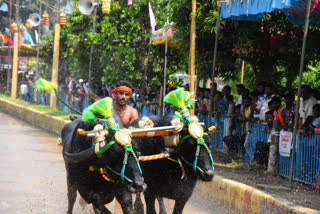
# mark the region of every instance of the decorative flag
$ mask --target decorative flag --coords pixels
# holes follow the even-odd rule
[[[151,6],[150,2],[148,2],[149,8],[150,23],[151,29],[152,27],[152,32],[156,31],[155,30],[155,26],[157,25],[156,22],[153,12]]]
[[[34,44],[33,40],[27,29],[25,29],[24,34],[24,39],[25,41],[29,41],[31,45],[35,45]]]
[[[13,43],[12,44],[12,40],[9,39],[6,35],[2,34],[2,39],[1,37],[2,43],[3,45],[7,43],[8,42],[10,42],[11,46]]]
[[[314,4],[312,8],[311,13],[318,5],[318,0],[315,0]]]

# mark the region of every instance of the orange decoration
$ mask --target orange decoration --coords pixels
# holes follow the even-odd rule
[[[111,13],[110,12],[110,8],[111,0],[102,0],[102,13],[107,14]]]
[[[49,16],[45,11],[42,17],[42,23],[45,25],[49,24]]]
[[[27,19],[26,22],[25,26],[30,29],[32,28],[32,26],[29,19]]]
[[[13,31],[17,31],[17,25],[14,21],[11,25],[11,30]]]
[[[64,12],[61,12],[59,16],[59,20],[60,26],[65,26],[66,24],[66,16]]]

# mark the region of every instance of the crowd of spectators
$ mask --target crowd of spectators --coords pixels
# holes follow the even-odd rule
[[[257,83],[255,90],[251,91],[241,84],[236,85],[237,99],[235,100],[233,95],[231,95],[232,88],[228,85],[224,86],[221,91],[217,90],[217,85],[213,83],[213,103],[211,100],[211,88],[202,88],[198,87],[196,90],[195,103],[195,113],[201,121],[208,123],[209,113],[212,113],[211,117],[215,118],[220,115],[226,115],[232,107],[232,113],[236,121],[242,123],[255,122],[259,123],[263,122],[267,123],[271,126],[274,119],[279,121],[281,129],[288,130],[292,130],[294,125],[295,112],[295,97],[294,93],[280,94],[274,92],[275,87],[271,83],[261,82]],[[306,134],[319,130],[320,126],[320,92],[306,85],[302,85],[299,113],[299,128]],[[82,78],[76,79],[69,77],[64,81],[59,84],[58,93],[63,100],[78,111],[82,111],[87,107],[90,102],[88,99],[88,82]],[[145,91],[138,95],[137,89],[129,101],[129,105],[133,106],[140,112],[140,116],[161,115],[160,100],[160,87],[154,88],[148,84]],[[28,76],[21,82],[20,89],[20,94],[28,101],[33,101],[35,96],[34,91],[35,86],[33,82],[32,76]],[[115,87],[105,84],[101,89],[96,99],[111,95],[111,91]],[[39,92],[37,96],[38,103],[45,104],[49,104],[50,98],[50,94],[45,92]],[[72,112],[69,108],[60,101],[58,107],[67,112]],[[169,114],[173,113],[167,105],[164,113]],[[185,83],[183,88],[189,91],[189,84]],[[168,87],[167,92],[175,89],[171,87]]]
[[[216,85],[213,86],[213,102],[210,102],[210,89],[198,89],[196,99],[196,113],[200,118],[204,118],[208,117],[209,110],[212,108],[212,117],[214,117],[227,114],[230,108],[232,107],[232,112],[230,112],[235,118],[237,122],[248,122],[267,123],[271,126],[273,120],[278,120],[280,124],[280,129],[292,131],[293,130],[295,114],[296,114],[295,107],[295,96],[293,93],[279,94],[274,93],[274,85],[270,83],[262,82],[257,83],[256,90],[250,91],[241,84],[236,85],[236,89],[238,97],[234,102],[234,98],[231,94],[231,87],[227,85],[223,87],[222,91],[218,91]],[[298,128],[302,130],[305,135],[311,132],[318,131],[320,127],[320,94],[318,90],[314,90],[310,86],[302,85],[299,113],[299,119]]]

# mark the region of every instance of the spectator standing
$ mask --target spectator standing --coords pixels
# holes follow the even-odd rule
[[[291,93],[289,93],[284,96],[285,102],[285,106],[282,110],[282,115],[285,121],[287,127],[291,130],[293,128],[294,124],[295,111],[294,100],[294,95]]]
[[[281,128],[279,129],[283,128],[287,129],[284,117],[283,118],[282,111],[281,101],[280,97],[274,96],[271,101],[272,102],[271,107],[273,111],[274,119],[279,121],[280,123]]]
[[[231,87],[228,85],[227,85],[223,87],[222,91],[223,97],[225,100],[226,101],[227,101],[227,97],[231,95]]]
[[[311,86],[303,85],[301,89],[302,89],[301,93],[300,106],[299,111],[299,115],[302,120],[303,125],[306,122],[307,118],[311,116],[311,120],[312,119],[313,111],[313,107],[317,102],[317,101],[312,94],[312,89],[309,87]]]
[[[198,88],[196,93],[195,100],[195,116],[196,114],[199,118],[200,115],[202,103],[202,99],[203,93],[201,88]]]
[[[259,119],[260,121],[264,121],[265,119],[265,114],[269,109],[268,104],[271,100],[274,95],[273,92],[273,85],[271,83],[267,83],[265,87],[265,94],[261,102],[258,102],[258,104],[255,110],[255,111],[259,113]]]
[[[227,114],[228,112],[228,107],[224,98],[223,99],[223,95],[222,92],[218,91],[217,91],[214,98],[216,99],[214,101],[216,102],[217,110],[219,113],[223,114]]]
[[[243,85],[242,84],[238,84],[236,87],[238,95],[239,95],[238,100],[236,104],[236,105],[240,105],[241,106],[243,102],[242,103],[242,98],[244,90],[245,89]]]

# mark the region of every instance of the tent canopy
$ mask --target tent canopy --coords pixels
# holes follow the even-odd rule
[[[292,24],[300,25],[304,25],[305,21],[305,16],[307,4],[307,0],[230,0],[226,2],[222,2],[221,9],[221,18],[227,18],[237,20],[257,21],[261,19],[264,15],[266,13],[274,11],[280,11],[284,12],[288,19]],[[310,15],[310,25],[316,26],[320,26],[320,6],[316,4],[319,2],[316,0],[312,0],[313,4],[311,5],[315,6]]]

